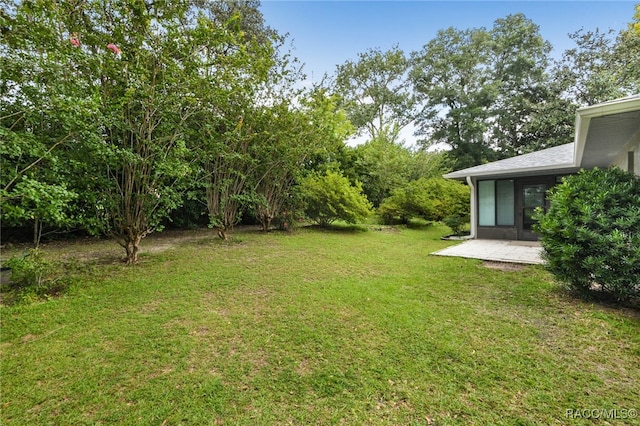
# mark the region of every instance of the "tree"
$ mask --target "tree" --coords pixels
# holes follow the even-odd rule
[[[81,214],[83,195],[81,189],[91,183],[79,158],[81,152],[88,153],[94,149],[99,139],[95,135],[95,123],[98,103],[90,84],[81,76],[91,63],[70,41],[58,26],[70,19],[65,8],[45,1],[14,5],[0,12],[0,26],[2,33],[0,52],[0,135],[2,139],[0,146],[0,200],[4,225],[17,226],[31,225],[33,229],[33,243],[37,247],[46,226],[67,228],[80,225],[89,229],[97,228],[97,224]]]
[[[198,107],[183,89],[195,77],[193,58],[197,51],[192,41],[191,32],[200,30],[201,26],[192,27],[187,2],[178,2],[146,4],[142,2],[94,4],[94,9],[85,10],[86,21],[82,40],[90,53],[100,57],[100,67],[95,78],[99,80],[100,100],[105,148],[97,162],[103,166],[110,185],[101,193],[109,214],[110,224],[109,231],[126,251],[126,263],[137,263],[142,238],[162,226],[161,222],[169,212],[180,204],[182,178],[189,173],[184,135],[186,121]]]
[[[550,77],[546,71],[550,46],[540,35],[538,26],[520,13],[496,21],[492,29],[479,28],[461,31],[451,28],[441,32],[420,51],[413,54],[414,65],[410,75],[423,106],[417,120],[418,134],[426,138],[421,141],[425,147],[444,143],[451,148],[449,156],[456,168],[469,167],[508,156],[565,143],[570,138],[572,121],[571,110],[566,114],[567,104],[558,101],[559,90],[550,83]]]
[[[577,46],[565,51],[561,60],[556,63],[553,70],[555,78],[563,90],[562,97],[580,106],[591,105],[640,92],[640,71],[637,65],[640,61],[640,36],[635,30],[635,25],[632,21],[627,29],[616,34],[611,30],[605,32],[580,30],[569,35]],[[636,17],[638,13],[638,6],[636,6]]]
[[[442,159],[442,155],[424,150],[412,150],[404,146],[381,139],[373,139],[353,149],[356,157],[354,164],[353,177],[362,182],[364,193],[376,208],[391,194],[394,189],[404,186],[409,182],[423,177],[428,178],[441,175],[446,172]]]
[[[233,11],[222,32],[216,37],[210,37],[209,32],[217,32],[219,27],[212,22],[207,23],[207,31],[200,34],[201,51],[200,77],[192,87],[202,109],[190,122],[190,144],[196,155],[198,171],[198,185],[202,185],[211,226],[216,229],[220,238],[227,239],[227,233],[240,219],[243,210],[255,206],[256,196],[251,179],[253,173],[259,166],[260,159],[256,156],[264,131],[260,127],[265,108],[258,104],[266,83],[273,82],[272,70],[280,63],[275,50],[279,39],[269,31],[260,28],[261,21],[244,22],[249,17],[257,19],[257,14],[248,11],[246,2],[228,2]],[[243,32],[248,25],[252,31]]]
[[[554,73],[565,91],[564,96],[578,105],[591,105],[619,97],[623,95],[622,87],[614,76],[615,70],[610,68],[614,60],[614,42],[612,29],[606,32],[580,30],[569,35],[577,46],[564,52],[562,60],[555,64]]]
[[[463,168],[495,159],[496,155],[485,139],[488,125],[489,108],[494,101],[496,94],[487,65],[490,53],[489,33],[484,29],[460,30],[450,28],[438,32],[436,38],[427,43],[420,52],[414,52],[412,56],[413,64],[411,76],[418,98],[422,103],[422,109],[416,118],[417,134],[423,137],[421,143],[426,147],[443,144],[452,148],[448,156],[455,161],[455,168]]]
[[[53,113],[45,118],[41,140],[46,142],[26,158],[17,151],[11,162],[24,161],[23,165],[11,164],[12,170],[36,172],[40,166],[50,174],[55,174],[53,153],[67,141],[83,140],[82,158],[74,157],[60,169],[91,171],[98,179],[87,178],[81,187],[93,190],[94,197],[83,197],[84,201],[92,200],[106,230],[117,238],[126,251],[128,263],[136,263],[142,239],[150,232],[161,227],[163,218],[181,202],[187,176],[204,177],[196,170],[192,171],[194,160],[186,145],[194,134],[192,127],[195,117],[215,131],[199,135],[227,138],[218,147],[235,140],[245,140],[251,133],[250,128],[242,126],[244,116],[251,108],[252,91],[244,90],[248,70],[261,68],[265,62],[254,61],[262,56],[269,63],[273,50],[270,42],[247,36],[243,29],[254,28],[255,21],[241,28],[238,12],[222,23],[213,21],[211,5],[195,0],[177,0],[151,3],[135,0],[128,2],[89,0],[79,3],[43,1],[19,4],[2,18],[9,21],[8,37],[17,47],[11,59],[21,58],[34,64],[21,80],[8,80],[7,99],[14,101],[14,105],[30,96],[27,106],[35,111],[46,106]],[[31,120],[25,132],[12,124],[9,131],[23,147],[34,134]],[[60,107],[61,112],[69,111],[69,118],[55,119],[53,107]],[[28,187],[15,185],[18,178],[11,177],[4,191]],[[248,2],[237,2],[244,11],[251,9]],[[32,36],[28,31],[35,21],[38,29]],[[44,186],[29,185],[30,191]],[[15,67],[9,69],[13,76],[17,75]],[[18,109],[11,116],[21,117]]]
[[[263,110],[262,129],[259,133],[259,142],[254,145],[255,166],[253,172],[255,187],[255,205],[254,210],[264,229],[268,230],[273,219],[279,218],[281,222],[288,222],[293,211],[297,210],[298,195],[295,191],[295,185],[308,172],[309,167],[326,166],[326,163],[310,163],[309,159],[335,156],[344,146],[344,141],[351,131],[351,127],[344,114],[336,111],[335,98],[327,97],[322,90],[299,95],[299,106],[295,107],[288,101],[283,101],[279,104]]]
[[[538,26],[521,14],[515,14],[495,21],[494,27],[490,30],[491,42],[491,55],[489,65],[493,70],[492,81],[496,88],[496,97],[490,108],[490,137],[503,158],[538,150],[566,143],[572,139],[575,111],[569,104],[560,100],[560,92],[551,83],[547,71],[550,61],[551,44],[541,37]]]
[[[316,222],[321,226],[327,226],[337,220],[343,220],[348,223],[357,223],[364,220],[371,213],[371,206],[363,193],[361,184],[357,182],[353,185],[340,172],[328,171],[324,175],[314,174],[308,176],[302,180],[300,189],[305,206],[305,211],[308,217]]]
[[[407,74],[410,63],[402,51],[396,46],[384,53],[379,49],[372,49],[360,54],[357,62],[349,61],[337,67],[334,89],[342,98],[341,106],[345,109],[350,120],[359,133],[367,136],[371,140],[378,139],[384,139],[393,143],[398,142],[399,132],[413,120],[415,99],[410,89],[410,83],[407,78]]]

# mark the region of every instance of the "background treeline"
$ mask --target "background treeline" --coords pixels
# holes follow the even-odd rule
[[[406,54],[397,46],[386,53],[375,48],[340,66],[314,88],[300,88],[304,77],[299,63],[284,48],[286,39],[264,22],[257,1],[168,0],[163,2],[92,0],[69,2],[38,0],[8,3],[0,12],[0,79],[1,197],[3,240],[11,231],[32,236],[36,246],[46,233],[75,231],[118,238],[130,264],[136,261],[143,237],[168,225],[185,227],[209,223],[223,239],[241,219],[259,223],[265,228],[288,226],[305,214],[322,225],[338,219],[356,222],[381,205],[387,221],[406,220],[410,215],[438,221],[459,211],[462,191],[438,180],[443,172],[571,141],[575,108],[640,91],[640,36],[632,27],[618,34],[582,31],[572,35],[576,45],[555,62],[550,57],[551,46],[540,36],[538,27],[521,14],[497,20],[492,29],[443,30],[420,51]],[[400,132],[412,122],[421,138],[419,146],[405,147]],[[367,142],[352,148],[345,142],[356,135]],[[434,206],[435,200],[451,200],[448,206]]]

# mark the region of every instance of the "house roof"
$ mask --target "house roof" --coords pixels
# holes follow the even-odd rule
[[[582,168],[607,167],[611,165],[617,155],[636,139],[640,133],[640,94],[578,109],[576,114],[575,135],[575,142],[551,148],[457,171],[444,175],[445,178],[462,179],[469,177],[482,177],[489,178],[507,175],[512,176],[572,173]]]
[[[467,177],[489,177],[506,175],[527,174],[540,174],[541,172],[550,173],[556,171],[562,171],[569,173],[575,171],[574,160],[574,152],[575,142],[562,145],[546,149],[531,153],[489,163],[457,171],[444,175],[445,178],[460,179]]]

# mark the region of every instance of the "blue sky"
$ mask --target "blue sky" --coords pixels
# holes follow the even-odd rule
[[[288,42],[293,48],[293,54],[306,64],[304,69],[309,79],[317,82],[325,72],[332,75],[337,65],[349,60],[356,60],[358,54],[373,48],[387,50],[396,44],[407,53],[419,50],[436,35],[438,30],[453,27],[460,29],[484,27],[491,28],[496,19],[520,12],[540,26],[541,35],[555,47],[553,55],[559,57],[565,49],[572,47],[572,43],[567,34],[578,30],[613,29],[617,31],[627,27],[633,16],[636,1],[405,1],[296,1],[262,0],[261,9],[267,24],[282,34],[289,33]]]

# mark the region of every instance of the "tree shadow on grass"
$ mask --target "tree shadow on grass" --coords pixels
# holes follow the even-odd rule
[[[370,229],[367,225],[361,224],[332,223],[332,224],[322,226],[317,224],[308,225],[304,228],[319,232],[338,233],[344,234],[355,233],[362,233],[366,232]]]

